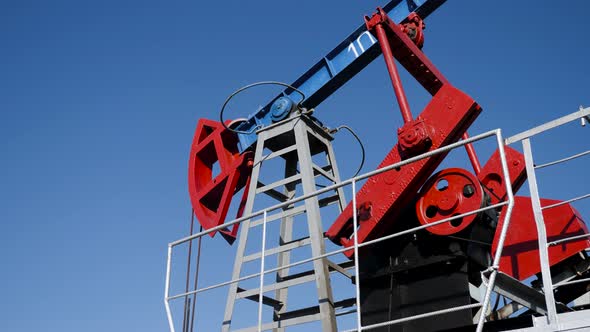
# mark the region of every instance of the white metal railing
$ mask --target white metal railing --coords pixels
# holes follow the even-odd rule
[[[308,194],[269,207],[220,225],[169,243],[168,248],[164,300],[170,331],[175,332],[174,322],[170,306],[170,301],[250,279],[260,277],[259,286],[258,328],[262,331],[262,301],[264,281],[264,275],[307,263],[354,249],[355,275],[359,275],[359,259],[358,250],[363,247],[448,222],[487,210],[495,209],[508,205],[499,238],[496,252],[491,266],[483,272],[491,272],[483,301],[479,303],[454,307],[366,326],[362,326],[361,321],[360,286],[360,279],[356,278],[355,288],[356,306],[356,331],[369,330],[380,327],[443,314],[456,311],[481,307],[481,313],[476,332],[481,332],[497,274],[504,243],[510,222],[514,201],[508,169],[501,130],[495,129],[457,142],[370,172],[337,183]],[[357,226],[356,183],[372,176],[395,169],[438,154],[447,152],[461,146],[488,138],[494,135],[496,139],[502,166],[502,172],[507,192],[506,201],[458,215],[425,225],[423,225],[358,244]],[[347,247],[282,266],[265,270],[264,265],[267,216],[268,212],[275,210],[336,189],[350,184],[353,192],[352,200],[353,212],[353,248]],[[260,272],[224,282],[175,295],[170,296],[171,264],[173,247],[196,239],[210,233],[261,215],[263,216],[261,263]]]
[[[545,206],[541,206],[540,199],[536,177],[536,170],[564,163],[581,157],[590,154],[590,150],[575,154],[571,156],[539,165],[535,165],[532,153],[531,140],[534,136],[548,131],[568,123],[581,119],[583,127],[588,121],[590,114],[590,108],[583,109],[581,106],[578,111],[518,134],[506,139],[506,145],[518,142],[522,143],[525,159],[528,181],[538,238],[540,266],[547,312],[547,324],[551,327],[556,327],[559,325],[556,305],[553,290],[557,287],[569,284],[590,281],[590,278],[572,281],[561,282],[554,285],[552,279],[550,268],[548,248],[558,244],[576,240],[590,236],[590,234],[577,235],[547,243],[547,236],[543,214],[543,210],[554,208],[590,197],[590,193],[557,203]]]

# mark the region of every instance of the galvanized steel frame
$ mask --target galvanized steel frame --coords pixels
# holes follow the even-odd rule
[[[324,147],[319,149],[325,154],[332,173],[327,178],[336,183],[339,178],[330,139],[325,138],[329,135],[304,115],[297,115],[259,130],[250,189],[245,209],[245,214],[251,214],[257,195],[266,192],[265,188],[285,187],[284,197],[291,197],[295,192],[295,183],[301,183],[304,194],[316,191],[316,186],[314,169],[318,168],[312,160],[311,136]],[[272,287],[275,291],[275,300],[282,302],[283,306],[278,311],[275,307],[275,319],[287,305],[287,293],[290,286],[315,280],[318,292],[319,315],[312,314],[291,319],[292,323],[306,322],[313,318],[319,318],[324,331],[336,331],[335,313],[327,259],[313,260],[314,268],[314,275],[302,277],[285,282],[276,282]],[[296,155],[285,156],[285,171],[284,178],[259,188],[258,182],[261,166],[270,158],[263,155],[267,144],[279,140],[282,135],[292,133],[293,140],[292,145],[280,148],[273,157],[279,156],[281,151],[294,151]],[[236,299],[249,297],[245,293],[258,294],[258,331],[263,327],[262,316],[263,294],[270,286],[264,287],[264,274],[266,251],[266,239],[267,211],[263,211],[262,240],[259,289],[238,294],[238,283],[231,283],[226,306],[222,330],[229,331]],[[326,253],[322,230],[319,200],[317,196],[312,196],[304,200],[305,211],[309,233],[312,256],[318,256]],[[232,279],[238,279],[241,273],[249,230],[252,226],[249,218],[245,222],[240,235]],[[286,216],[281,218],[279,237],[281,242],[292,238],[293,216]],[[300,246],[279,251],[277,266],[280,270],[276,271],[279,277],[288,271],[289,259],[289,251]],[[283,212],[296,209],[294,203],[282,207]],[[283,323],[272,329],[277,332],[283,331]],[[342,189],[336,188],[337,195],[343,193]],[[341,207],[345,197],[339,197]],[[299,172],[296,168],[299,161]]]

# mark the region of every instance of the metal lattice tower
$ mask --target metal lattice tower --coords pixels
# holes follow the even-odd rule
[[[340,179],[331,142],[332,138],[325,130],[305,115],[297,115],[259,130],[252,174],[244,215],[252,213],[255,200],[261,194],[265,194],[283,203],[296,196],[297,186],[301,186],[303,196],[316,192],[318,177],[323,177],[331,183],[339,183]],[[264,285],[262,292],[275,291],[275,298],[262,296],[262,304],[273,307],[273,322],[262,325],[262,330],[272,329],[278,332],[284,331],[287,326],[320,320],[323,331],[336,331],[335,307],[330,279],[330,271],[344,272],[345,267],[334,263],[325,258],[313,260],[313,271],[289,275],[289,267],[277,270],[275,284]],[[342,187],[334,190],[333,195],[321,199],[316,196],[305,199],[301,205],[293,204],[285,206],[281,211],[267,217],[266,222],[280,219],[280,233],[279,246],[249,255],[245,255],[246,246],[250,228],[264,224],[264,219],[243,221],[231,280],[240,279],[243,264],[273,254],[277,254],[277,268],[289,265],[292,251],[305,245],[311,245],[311,253],[315,257],[326,253],[320,212],[320,208],[336,203],[340,213],[346,204]],[[297,314],[287,313],[288,287],[310,282],[315,282],[317,290],[317,303],[305,310],[297,310]],[[222,331],[229,331],[236,301],[240,299],[248,299],[258,302],[260,298],[260,289],[244,290],[235,282],[230,285],[222,328]],[[261,170],[266,162],[279,157],[285,160],[284,178],[269,184],[260,183]],[[304,214],[310,235],[300,239],[293,239],[294,216]],[[327,165],[317,166],[311,158],[320,154],[325,154]],[[259,331],[258,326],[244,329],[239,331]],[[264,151],[272,151],[265,156]],[[282,187],[283,191],[276,190]]]

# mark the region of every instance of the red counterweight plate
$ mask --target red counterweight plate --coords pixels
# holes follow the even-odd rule
[[[235,134],[223,126],[220,122],[204,119],[199,119],[193,142],[189,159],[189,167],[188,182],[191,201],[197,219],[204,229],[209,229],[224,223],[227,214],[233,197],[248,181],[251,169],[251,151],[240,154],[237,148],[237,138]],[[220,229],[221,234],[231,244],[237,235],[238,224],[236,224],[230,229]],[[214,237],[215,232],[209,234]]]
[[[519,280],[523,280],[541,272],[538,247],[538,234],[530,197],[516,196],[513,209],[505,240],[499,267],[501,271]],[[576,210],[568,203],[560,206],[543,210],[543,216],[545,224],[548,242],[554,241],[588,233],[588,229],[584,221]],[[590,238],[580,238],[575,240],[564,242],[558,245],[550,246],[548,250],[549,258],[549,264],[552,266],[590,247]],[[504,205],[492,246],[492,255],[495,255],[505,215],[508,207]],[[562,202],[558,200],[541,198],[541,206],[546,206]]]
[[[419,221],[423,225],[427,225],[454,216],[470,212],[481,208],[483,203],[483,191],[476,176],[466,170],[459,168],[450,168],[441,171],[431,177],[422,188],[419,194],[419,198],[416,204],[416,211]],[[472,214],[467,216],[434,226],[427,228],[428,231],[437,235],[450,235],[461,231],[473,222],[478,214]]]

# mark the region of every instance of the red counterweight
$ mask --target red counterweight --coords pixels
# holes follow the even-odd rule
[[[500,263],[501,271],[518,279],[523,280],[540,272],[540,267],[536,226],[530,197],[516,197]],[[543,211],[547,236],[549,242],[588,232],[585,224],[575,209],[569,203],[561,206]],[[491,204],[496,204],[506,199],[506,191],[501,169],[501,163],[498,151],[495,152],[482,170],[478,177],[489,196]],[[517,151],[509,147],[504,147],[513,192],[517,192],[526,179],[526,173],[524,157]],[[590,242],[587,238],[564,243],[549,248],[549,262],[552,266],[590,247]],[[507,206],[503,206],[491,250],[491,255],[495,254]],[[541,199],[541,205],[545,206],[559,202],[555,200]]]
[[[237,217],[241,216],[247,193],[253,159],[252,152],[239,153],[237,149],[237,138],[235,134],[223,126],[220,122],[204,119],[199,119],[190,151],[188,179],[190,197],[194,212],[200,224],[207,229],[223,224],[233,197],[241,188],[246,187],[238,210]],[[224,229],[219,231],[230,244],[236,239],[239,224],[235,224],[231,229]],[[214,236],[215,231],[209,235]]]
[[[538,241],[535,221],[530,197],[517,197],[515,199],[514,211],[511,217],[508,231],[505,240],[499,267],[501,271],[523,281],[541,271],[538,248]],[[573,236],[587,234],[588,230],[584,222],[577,211],[569,204],[564,204],[559,206],[543,210],[548,243]],[[564,242],[554,246],[549,246],[549,264],[552,266],[590,247],[590,240],[586,238],[580,238],[575,240]],[[541,199],[541,206],[547,206],[562,202],[557,200]],[[499,232],[496,232],[492,247],[492,253],[496,252],[499,239]],[[497,227],[501,228],[504,222],[502,217]],[[503,216],[506,211],[506,207],[502,211]]]

